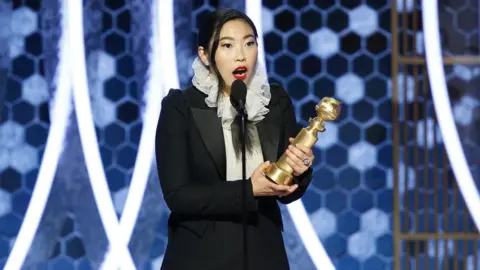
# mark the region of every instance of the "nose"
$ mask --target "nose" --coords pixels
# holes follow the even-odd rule
[[[238,48],[240,49],[237,49],[236,56],[235,58],[236,62],[244,62],[246,59],[245,55],[242,48]]]

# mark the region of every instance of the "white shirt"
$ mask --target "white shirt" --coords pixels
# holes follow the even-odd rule
[[[242,161],[241,154],[237,159],[235,151],[232,140],[232,130],[227,128],[223,128],[224,139],[225,143],[226,157],[226,175],[227,181],[242,180]],[[261,148],[258,132],[256,126],[254,126],[253,133],[254,135],[252,139],[252,154],[247,151],[246,162],[246,178],[248,179],[259,165],[264,162],[263,155]]]

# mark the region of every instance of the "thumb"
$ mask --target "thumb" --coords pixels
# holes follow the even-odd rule
[[[278,192],[288,192],[290,189],[290,187],[286,185],[278,184],[271,183],[271,187],[277,191]]]
[[[267,166],[267,162],[262,162],[264,163],[260,163],[253,173],[254,174],[259,174],[261,173],[266,169],[268,165]]]
[[[257,168],[255,171],[256,174],[261,174],[270,164],[270,162],[268,161],[261,163]]]
[[[268,167],[270,165],[270,161],[266,161],[264,162],[259,165],[259,169],[263,169]]]

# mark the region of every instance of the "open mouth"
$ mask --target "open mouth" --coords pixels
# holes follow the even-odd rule
[[[247,73],[248,70],[247,67],[243,66],[239,66],[241,67],[238,67],[232,72],[234,77],[239,80],[245,80]]]

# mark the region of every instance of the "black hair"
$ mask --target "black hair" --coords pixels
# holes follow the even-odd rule
[[[215,54],[219,44],[220,34],[222,27],[228,22],[234,20],[241,20],[247,23],[252,28],[255,40],[258,38],[258,32],[252,20],[245,14],[239,10],[228,8],[222,8],[209,13],[203,18],[202,23],[199,27],[198,40],[198,46],[202,46],[206,53],[208,51],[209,62],[218,80],[218,91],[222,91],[225,83],[217,67],[215,60]],[[237,158],[240,158],[241,152],[241,138],[239,135],[240,118],[237,116],[232,124],[232,139],[234,148]],[[253,147],[252,143],[253,135],[253,125],[251,122],[247,121],[245,128],[246,128],[245,142],[247,153],[252,151]],[[210,41],[213,44],[210,46]]]
[[[215,54],[219,44],[220,34],[222,28],[224,24],[230,21],[235,20],[241,20],[247,23],[253,30],[255,39],[259,38],[258,37],[258,33],[256,28],[253,22],[247,15],[240,11],[235,9],[228,8],[218,9],[206,15],[199,29],[198,38],[198,46],[202,46],[209,56],[209,62],[215,73],[218,79],[219,86],[218,88],[219,90],[223,89],[224,85],[224,81],[221,76],[215,62]],[[210,45],[210,41],[213,41],[211,48]]]

